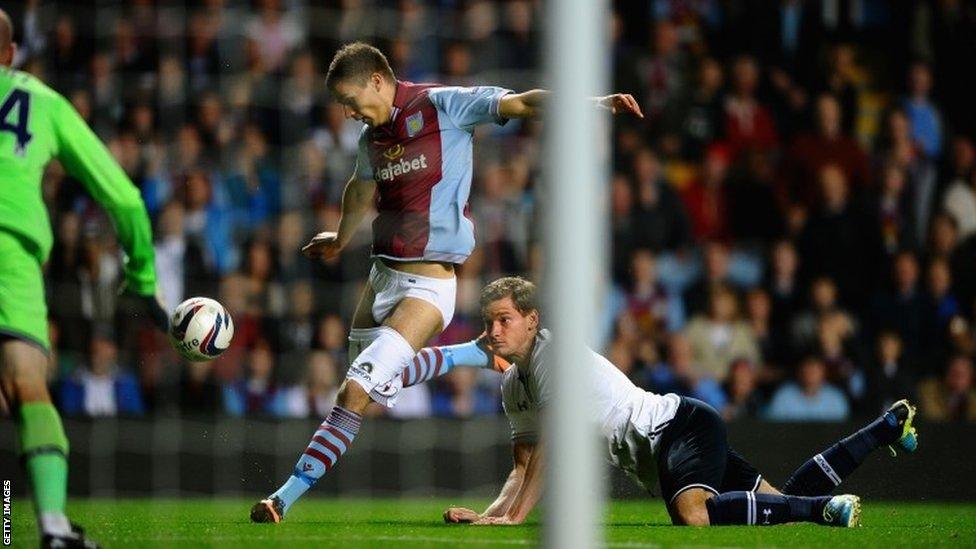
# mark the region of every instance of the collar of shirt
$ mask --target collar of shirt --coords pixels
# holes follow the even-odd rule
[[[412,84],[411,82],[396,80],[396,86],[390,120],[388,124],[394,123],[398,115],[409,100],[409,88]]]

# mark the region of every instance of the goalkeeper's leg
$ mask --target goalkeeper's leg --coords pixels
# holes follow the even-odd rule
[[[20,455],[29,479],[38,525],[42,538],[42,545],[86,547],[97,547],[80,533],[79,529],[70,523],[66,515],[67,466],[68,443],[59,414],[51,402],[46,383],[47,357],[40,347],[15,338],[0,339],[0,383],[5,399],[10,403],[18,427]]]

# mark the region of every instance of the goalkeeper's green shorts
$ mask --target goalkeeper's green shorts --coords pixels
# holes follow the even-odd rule
[[[37,259],[25,246],[25,242],[17,235],[6,230],[0,229],[0,336],[11,336],[40,346],[47,352],[50,348],[48,334],[47,313],[42,269]]]

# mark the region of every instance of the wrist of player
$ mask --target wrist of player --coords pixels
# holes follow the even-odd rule
[[[515,509],[511,509],[501,518],[506,522],[512,524],[519,524],[523,522],[525,518],[525,514],[522,513]]]
[[[153,296],[155,295],[157,284],[154,272],[145,273],[142,269],[127,268],[125,271],[125,277],[118,293],[129,293],[140,297]]]
[[[590,98],[596,108],[599,109],[604,110],[608,112],[612,112],[612,107],[610,103],[610,96],[599,96]]]

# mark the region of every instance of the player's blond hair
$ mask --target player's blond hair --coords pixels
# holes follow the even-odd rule
[[[516,308],[521,314],[525,315],[534,310],[538,312],[537,291],[535,284],[521,277],[520,276],[505,277],[495,280],[484,287],[480,297],[480,305],[483,311],[489,304],[502,299],[511,298]]]
[[[379,73],[391,83],[395,81],[394,73],[386,57],[378,48],[363,42],[354,42],[342,46],[333,57],[326,75],[326,84],[329,89],[334,89],[335,84],[340,81],[350,80],[360,84],[365,84],[366,80],[374,73]]]

